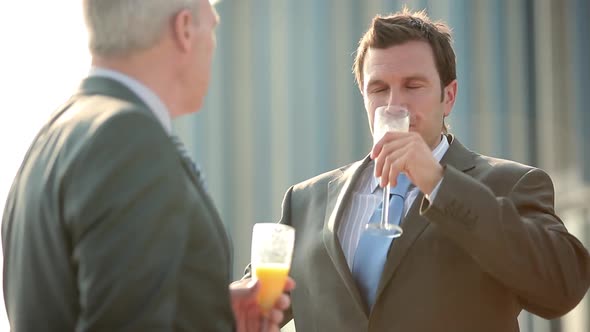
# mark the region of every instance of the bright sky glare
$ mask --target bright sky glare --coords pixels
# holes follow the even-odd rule
[[[87,49],[87,39],[81,11],[81,1],[52,1],[30,0],[28,1],[10,1],[0,4],[0,39],[1,43],[0,64],[0,151],[1,155],[0,170],[0,215],[3,212],[4,204],[14,176],[31,141],[48,116],[68,98],[89,69],[90,59]],[[0,307],[0,331],[9,331],[3,300]]]

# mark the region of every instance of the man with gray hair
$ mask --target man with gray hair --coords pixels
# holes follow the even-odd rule
[[[4,286],[5,302],[12,331],[271,331],[276,331],[290,298],[282,296],[265,319],[256,304],[257,284],[239,282],[230,285],[231,252],[229,239],[212,201],[204,189],[193,163],[178,150],[176,140],[171,137],[171,118],[197,111],[201,106],[209,83],[211,59],[215,44],[214,29],[219,20],[208,0],[85,0],[83,5],[92,57],[92,69],[75,94],[52,116],[33,141],[16,176],[7,200],[2,223],[2,239],[4,254]],[[293,280],[288,281],[286,291],[294,288]]]

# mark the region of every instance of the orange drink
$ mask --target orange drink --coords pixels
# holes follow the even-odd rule
[[[258,223],[253,226],[251,265],[254,279],[258,280],[260,287],[257,300],[262,313],[266,315],[274,307],[275,303],[283,292],[290,268],[294,246],[295,236],[295,229],[288,225],[273,223]]]
[[[268,313],[283,292],[289,270],[289,266],[284,264],[274,263],[267,263],[256,266],[254,272],[255,278],[260,282],[260,289],[258,295],[258,302],[264,313]]]

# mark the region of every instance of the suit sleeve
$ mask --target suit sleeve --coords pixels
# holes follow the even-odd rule
[[[69,179],[64,185],[65,218],[72,242],[73,254],[72,259],[77,268],[80,314],[76,331],[152,331],[173,330],[178,292],[183,291],[177,288],[180,267],[187,241],[188,218],[183,206],[183,200],[186,194],[182,170],[163,130],[155,120],[141,113],[130,111],[121,113],[103,123],[91,133],[78,158],[65,178]]]
[[[507,196],[497,196],[485,185],[450,166],[446,166],[444,178],[436,198],[431,204],[427,199],[422,200],[421,212],[428,220],[440,227],[442,231],[472,256],[482,269],[491,275],[506,287],[513,291],[527,310],[548,319],[563,315],[576,306],[586,293],[590,280],[590,259],[587,251],[581,243],[567,231],[561,220],[555,215],[553,203],[554,197],[553,185],[548,175],[539,169],[529,169],[518,176]],[[514,172],[507,172],[506,178],[510,178]]]

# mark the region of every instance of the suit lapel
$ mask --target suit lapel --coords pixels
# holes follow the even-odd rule
[[[377,302],[385,287],[391,280],[395,271],[399,266],[410,249],[418,238],[430,224],[428,220],[420,215],[420,205],[425,196],[420,192],[412,204],[409,211],[402,224],[403,232],[402,236],[394,240],[389,250],[388,255],[377,290]],[[451,135],[447,135],[450,144],[449,148],[441,160],[441,165],[449,165],[464,172],[474,168],[473,153],[467,149],[457,140]]]
[[[424,195],[420,192],[414,201],[402,223],[403,232],[402,236],[394,240],[389,250],[386,262],[382,274],[377,290],[377,301],[383,290],[393,276],[394,272],[400,264],[407,253],[422,232],[426,229],[429,224],[427,220],[419,215],[419,207]]]
[[[328,193],[326,211],[324,222],[323,235],[323,240],[328,253],[335,267],[351,295],[361,311],[367,313],[360,293],[356,286],[342,249],[340,242],[337,236],[337,231],[345,208],[349,203],[353,188],[363,170],[371,159],[368,156],[361,161],[355,163],[350,167],[339,177],[330,182],[328,186]]]

